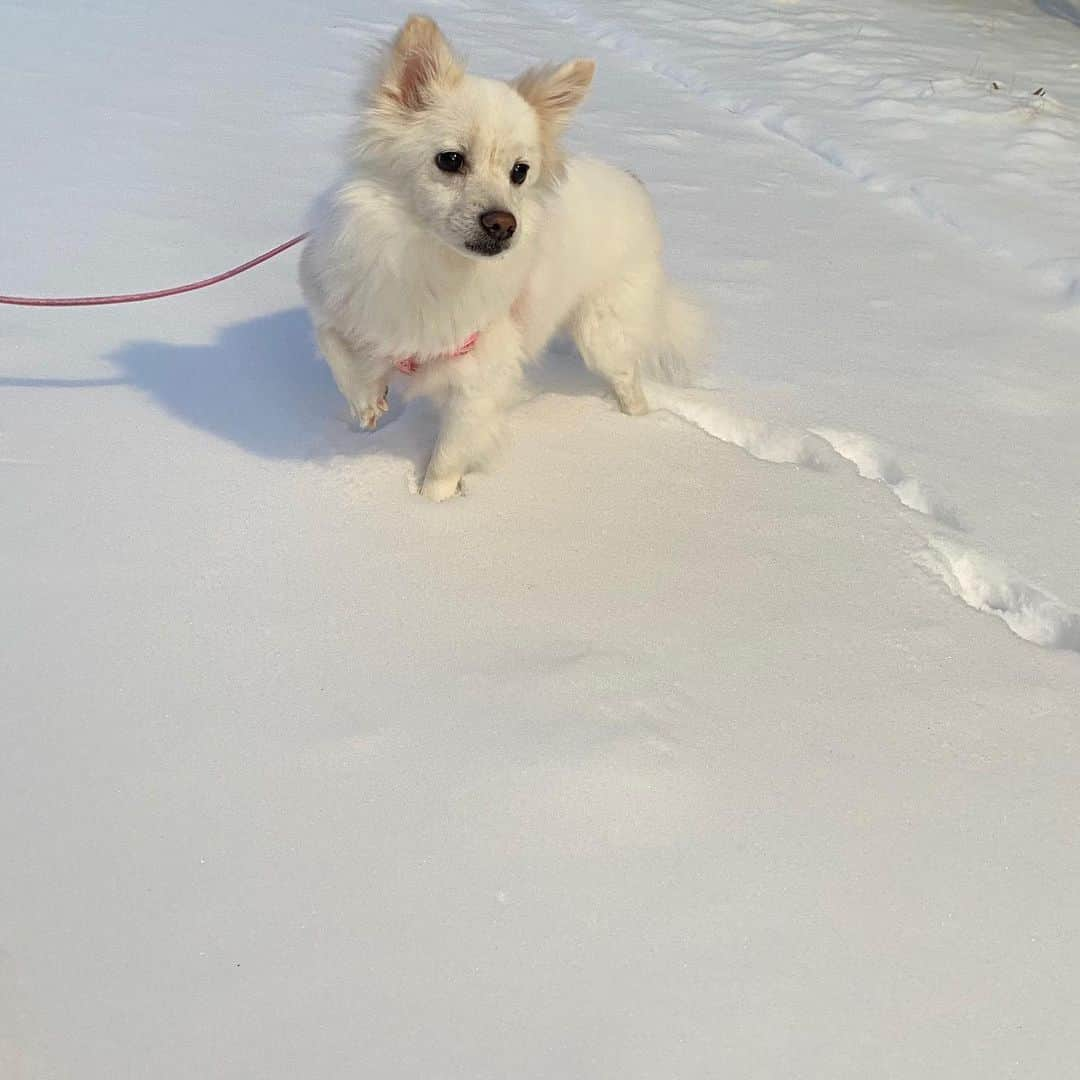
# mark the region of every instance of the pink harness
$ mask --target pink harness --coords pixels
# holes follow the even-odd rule
[[[440,354],[432,359],[455,359],[466,355],[471,352],[477,342],[479,335],[477,331],[467,337],[462,343],[450,352]],[[394,366],[405,375],[413,375],[421,368],[421,363],[416,355],[394,360]]]

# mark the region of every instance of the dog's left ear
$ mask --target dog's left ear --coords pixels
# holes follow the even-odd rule
[[[543,126],[557,135],[567,124],[572,113],[584,99],[594,76],[596,64],[592,59],[576,59],[560,65],[548,65],[530,69],[515,80],[512,84],[519,94],[536,110]]]
[[[407,20],[390,47],[375,93],[382,101],[412,111],[421,110],[430,100],[432,92],[438,88],[456,85],[464,76],[464,68],[458,60],[434,20],[424,16],[412,15]]]

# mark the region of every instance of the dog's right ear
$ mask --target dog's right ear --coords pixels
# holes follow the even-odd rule
[[[418,111],[428,105],[435,90],[456,85],[464,75],[464,69],[434,21],[426,16],[412,15],[408,19],[389,48],[375,91],[376,104],[396,106],[407,111]]]

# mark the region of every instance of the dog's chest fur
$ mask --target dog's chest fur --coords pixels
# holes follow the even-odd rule
[[[338,294],[326,297],[334,311],[336,324],[353,342],[389,357],[409,356],[430,357],[450,352],[469,336],[507,314],[524,290],[531,260],[527,244],[494,261],[482,262],[462,256],[409,225],[400,222],[391,225],[362,205],[349,205],[345,235],[365,240],[347,245],[349,264],[346,273],[334,276]]]

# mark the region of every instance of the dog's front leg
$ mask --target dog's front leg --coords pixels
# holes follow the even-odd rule
[[[464,387],[458,386],[451,389],[444,401],[439,437],[426,469],[420,493],[434,501],[443,501],[458,493],[463,475],[486,456],[497,439],[502,412],[502,402],[486,393],[475,393]]]
[[[495,327],[486,332],[475,352],[465,359],[442,361],[455,366],[448,372],[447,392],[444,399],[439,437],[427,467],[420,493],[434,501],[443,501],[457,493],[464,474],[484,460],[498,440],[503,415],[519,391],[521,375],[520,339],[515,327],[508,323],[505,327]]]
[[[364,350],[352,347],[341,334],[331,327],[325,326],[317,331],[318,344],[330,368],[339,389],[348,402],[354,419],[363,428],[374,429],[380,418],[388,409],[388,376],[393,364],[385,358],[376,356]]]

